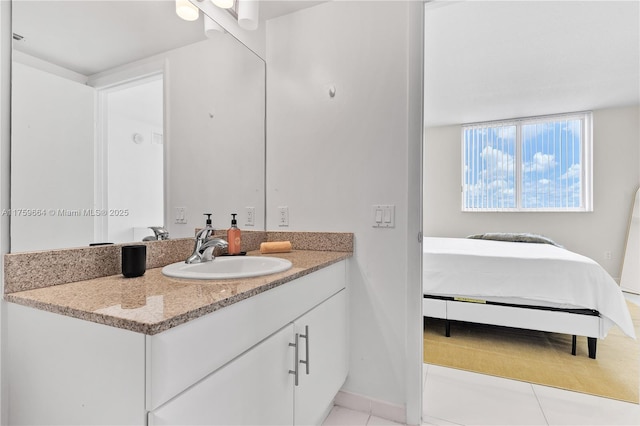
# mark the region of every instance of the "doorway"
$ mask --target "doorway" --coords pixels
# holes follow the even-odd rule
[[[164,222],[164,153],[163,74],[159,73],[151,76],[121,83],[99,90],[98,99],[99,128],[97,133],[96,166],[96,192],[95,241],[109,242],[118,241],[140,241],[146,236],[152,235],[149,226],[161,226]]]

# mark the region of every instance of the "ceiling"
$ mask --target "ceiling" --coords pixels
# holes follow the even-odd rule
[[[434,126],[603,108],[640,103],[640,1],[467,1],[443,0],[426,3],[425,32],[425,118],[427,125]],[[197,23],[184,21],[176,17],[173,0],[121,1],[85,0],[81,1],[31,0],[13,0],[13,32],[24,36],[23,40],[14,44],[17,49],[87,76],[164,51],[204,39],[202,14]],[[260,0],[260,20],[264,21],[316,5],[323,1],[293,0]]]
[[[203,30],[203,13],[196,22],[184,21],[176,16],[174,0],[119,1],[107,0],[80,0],[68,1],[46,0],[13,0],[13,32],[22,36],[23,40],[14,42],[14,47],[23,52],[87,76],[152,55],[199,41],[205,38]],[[264,21],[322,3],[321,1],[311,1],[261,0],[260,5],[260,20]]]
[[[298,11],[304,9],[326,2],[327,0],[318,1],[314,0],[260,0],[260,9],[259,13],[260,19],[265,21]]]
[[[636,1],[495,1],[439,1],[427,3],[425,19],[425,121],[428,126],[446,125],[640,104],[640,3]]]

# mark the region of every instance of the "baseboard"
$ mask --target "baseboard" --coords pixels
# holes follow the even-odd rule
[[[367,413],[371,415],[389,420],[403,424],[406,424],[406,410],[405,406],[391,403],[386,401],[376,400],[365,396],[344,391],[339,391],[334,400],[335,405],[353,410]]]

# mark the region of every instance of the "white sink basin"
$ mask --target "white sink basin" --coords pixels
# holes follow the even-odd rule
[[[183,261],[171,264],[166,266],[162,269],[162,273],[167,276],[177,278],[212,280],[221,279],[232,279],[253,277],[272,274],[285,271],[291,268],[292,264],[289,260],[273,257],[246,256],[225,257],[217,257],[212,261],[192,264],[188,264]]]

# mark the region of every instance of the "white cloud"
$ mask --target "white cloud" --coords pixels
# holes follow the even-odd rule
[[[514,169],[514,160],[513,156],[503,151],[489,146],[485,146],[480,154],[485,166],[483,171],[486,175],[495,177],[498,176],[506,176],[513,173]]]
[[[574,164],[569,167],[569,168],[566,172],[566,173],[561,176],[561,179],[580,179],[581,177],[581,165],[579,164]]]
[[[526,173],[542,172],[551,169],[555,168],[557,164],[555,160],[555,155],[551,154],[544,154],[541,152],[537,152],[533,155],[532,162],[524,163],[523,167],[523,171]]]

